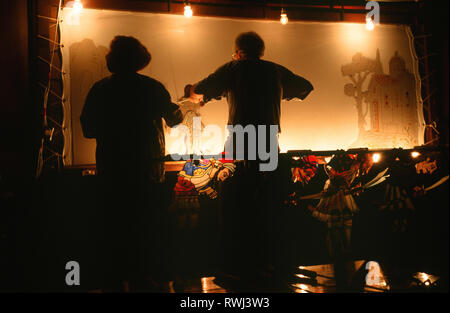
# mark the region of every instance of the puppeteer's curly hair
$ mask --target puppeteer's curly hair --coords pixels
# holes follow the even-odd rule
[[[235,41],[236,48],[243,51],[248,58],[259,58],[264,55],[265,45],[262,39],[257,33],[253,32],[246,32],[238,35]]]
[[[141,44],[141,42],[135,38],[130,36],[117,36],[111,41],[110,50],[106,56],[106,61],[108,69],[111,73],[125,73],[136,72],[146,67],[151,62],[151,55],[145,46]]]

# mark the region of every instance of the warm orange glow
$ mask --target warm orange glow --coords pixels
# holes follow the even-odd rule
[[[374,153],[372,157],[372,159],[374,163],[378,163],[379,162],[381,158],[381,154],[379,153]]]
[[[342,49],[353,51],[359,51],[365,47],[368,43],[370,39],[369,34],[365,28],[365,25],[357,24],[353,24],[347,23],[349,24],[343,24],[341,28],[340,28],[342,44]]]
[[[307,285],[303,284],[293,284],[292,286],[296,288],[299,288],[294,290],[296,291],[294,292],[299,293],[308,293],[307,290]]]
[[[420,276],[423,281],[427,281],[430,277],[428,274],[424,273],[420,273]]]
[[[74,0],[76,1],[71,1],[67,3],[66,7],[70,9],[66,19],[68,25],[80,25],[80,15],[83,8],[83,6],[80,0]]]
[[[411,156],[412,158],[416,158],[421,155],[420,154],[420,153],[416,151],[412,151],[414,152],[411,152]]]
[[[303,284],[299,284],[299,288],[303,290],[307,290],[308,286],[307,288],[307,285]]]
[[[65,1],[65,7],[61,14],[61,43],[66,47],[80,47],[76,49],[64,49],[64,69],[73,83],[64,84],[70,91],[64,114],[68,131],[63,134],[68,140],[65,146],[66,165],[95,164],[95,140],[84,138],[79,121],[79,115],[84,104],[84,98],[93,84],[108,74],[103,55],[119,28],[122,34],[133,35],[143,43],[155,57],[155,61],[139,73],[158,79],[164,83],[174,102],[181,97],[186,83],[194,83],[206,77],[230,57],[231,44],[239,32],[253,29],[259,33],[267,44],[267,53],[264,58],[286,66],[293,72],[309,80],[315,88],[302,102],[296,98],[282,102],[279,141],[281,151],[305,149],[319,151],[365,147],[372,149],[399,147],[410,149],[423,143],[421,132],[417,130],[419,141],[404,145],[407,136],[399,133],[394,136],[397,144],[391,143],[391,137],[386,137],[385,141],[368,141],[355,146],[358,136],[358,116],[355,99],[345,94],[344,89],[351,80],[342,74],[342,66],[355,63],[352,58],[358,53],[371,60],[376,60],[380,48],[381,70],[388,74],[389,61],[397,49],[405,62],[407,69],[412,70],[415,59],[410,53],[409,38],[403,28],[386,25],[377,25],[373,31],[368,32],[363,18],[360,23],[313,23],[305,21],[290,21],[288,26],[276,21],[245,19],[227,19],[212,17],[193,17],[194,2],[185,1],[181,2],[187,17],[181,15],[181,7],[178,15],[146,13],[91,9],[84,7],[88,1]],[[224,128],[228,120],[228,105],[224,96],[221,100],[214,100],[194,112],[200,114],[204,125],[217,125],[221,130],[221,137],[217,138],[211,134],[205,135],[199,147],[202,154],[215,154],[223,151],[225,139]],[[181,133],[174,137],[170,137],[170,129],[165,127],[166,143],[166,154],[185,153],[187,148]],[[366,92],[373,75],[371,70],[362,87],[362,92]],[[371,110],[364,121],[368,131],[371,126]],[[76,8],[82,8],[78,24],[73,13]],[[206,42],[215,49],[211,51],[204,46]],[[420,108],[413,100],[408,106]],[[296,51],[304,51],[301,59]],[[309,43],[310,49],[300,50]],[[410,93],[410,99],[415,99],[415,93]],[[179,103],[181,107],[189,103]],[[193,59],[201,62],[188,62]],[[283,12],[276,10],[275,15]]]
[[[296,274],[297,277],[302,278],[308,278],[308,277],[302,274]]]
[[[214,283],[215,277],[202,277],[201,280],[201,285],[202,287],[201,292],[204,293],[212,293],[210,292],[217,293],[224,293],[227,291]]]
[[[414,277],[418,280],[424,285],[428,287],[432,286],[439,278],[440,277],[433,276],[433,275],[422,272],[419,272],[415,273]]]
[[[83,8],[83,3],[82,5],[81,0],[75,0],[73,1],[69,1],[66,5],[65,7],[68,8],[72,9],[72,12],[76,13],[80,13]]]

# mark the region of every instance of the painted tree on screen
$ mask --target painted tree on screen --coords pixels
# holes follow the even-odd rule
[[[345,95],[355,98],[358,117],[358,123],[359,135],[361,135],[365,129],[366,121],[366,117],[368,113],[368,103],[366,102],[364,108],[363,106],[364,98],[367,93],[367,89],[363,91],[363,85],[369,74],[377,73],[382,71],[380,67],[382,65],[379,61],[379,52],[377,49],[377,59],[375,60],[365,57],[360,53],[356,53],[352,58],[352,62],[341,67],[342,75],[344,76],[348,76],[352,82],[345,85],[344,90]]]

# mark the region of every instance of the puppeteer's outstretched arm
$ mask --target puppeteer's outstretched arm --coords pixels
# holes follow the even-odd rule
[[[188,91],[189,98],[192,102],[197,103],[205,103],[213,99],[219,99],[223,95],[229,84],[230,76],[230,63],[226,63],[217,69],[216,71],[197,83],[192,85],[187,85],[185,88],[185,95]]]
[[[160,88],[161,88],[160,93],[160,101],[162,112],[162,116],[166,122],[166,123],[169,127],[173,127],[177,125],[183,121],[183,116],[179,106],[171,101],[171,98],[169,93],[161,83]]]
[[[204,103],[203,100],[203,94],[199,94],[195,93],[195,90],[197,86],[197,84],[193,84],[195,85],[186,85],[185,90],[185,95],[187,99],[188,97],[190,101],[194,103]]]
[[[293,72],[282,66],[279,67],[281,74],[281,81],[283,88],[283,99],[289,100],[295,98],[299,98],[297,99],[304,100],[314,89],[314,88],[310,81],[300,76],[293,73]]]

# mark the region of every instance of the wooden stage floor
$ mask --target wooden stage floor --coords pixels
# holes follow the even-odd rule
[[[368,293],[411,292],[425,292],[440,291],[436,287],[440,277],[424,273],[416,273],[408,279],[397,285],[389,280],[377,262],[367,262],[363,260],[359,260],[350,263],[349,271],[354,271],[349,276],[353,282],[359,280],[359,288],[355,288],[353,283],[352,288],[345,291],[337,289],[333,264],[326,264],[307,266],[299,266],[297,272],[283,280],[275,280],[268,278],[251,281],[235,276],[221,273],[218,277],[213,276],[201,277],[164,283],[160,292],[175,293],[267,293],[335,293],[339,292]]]

